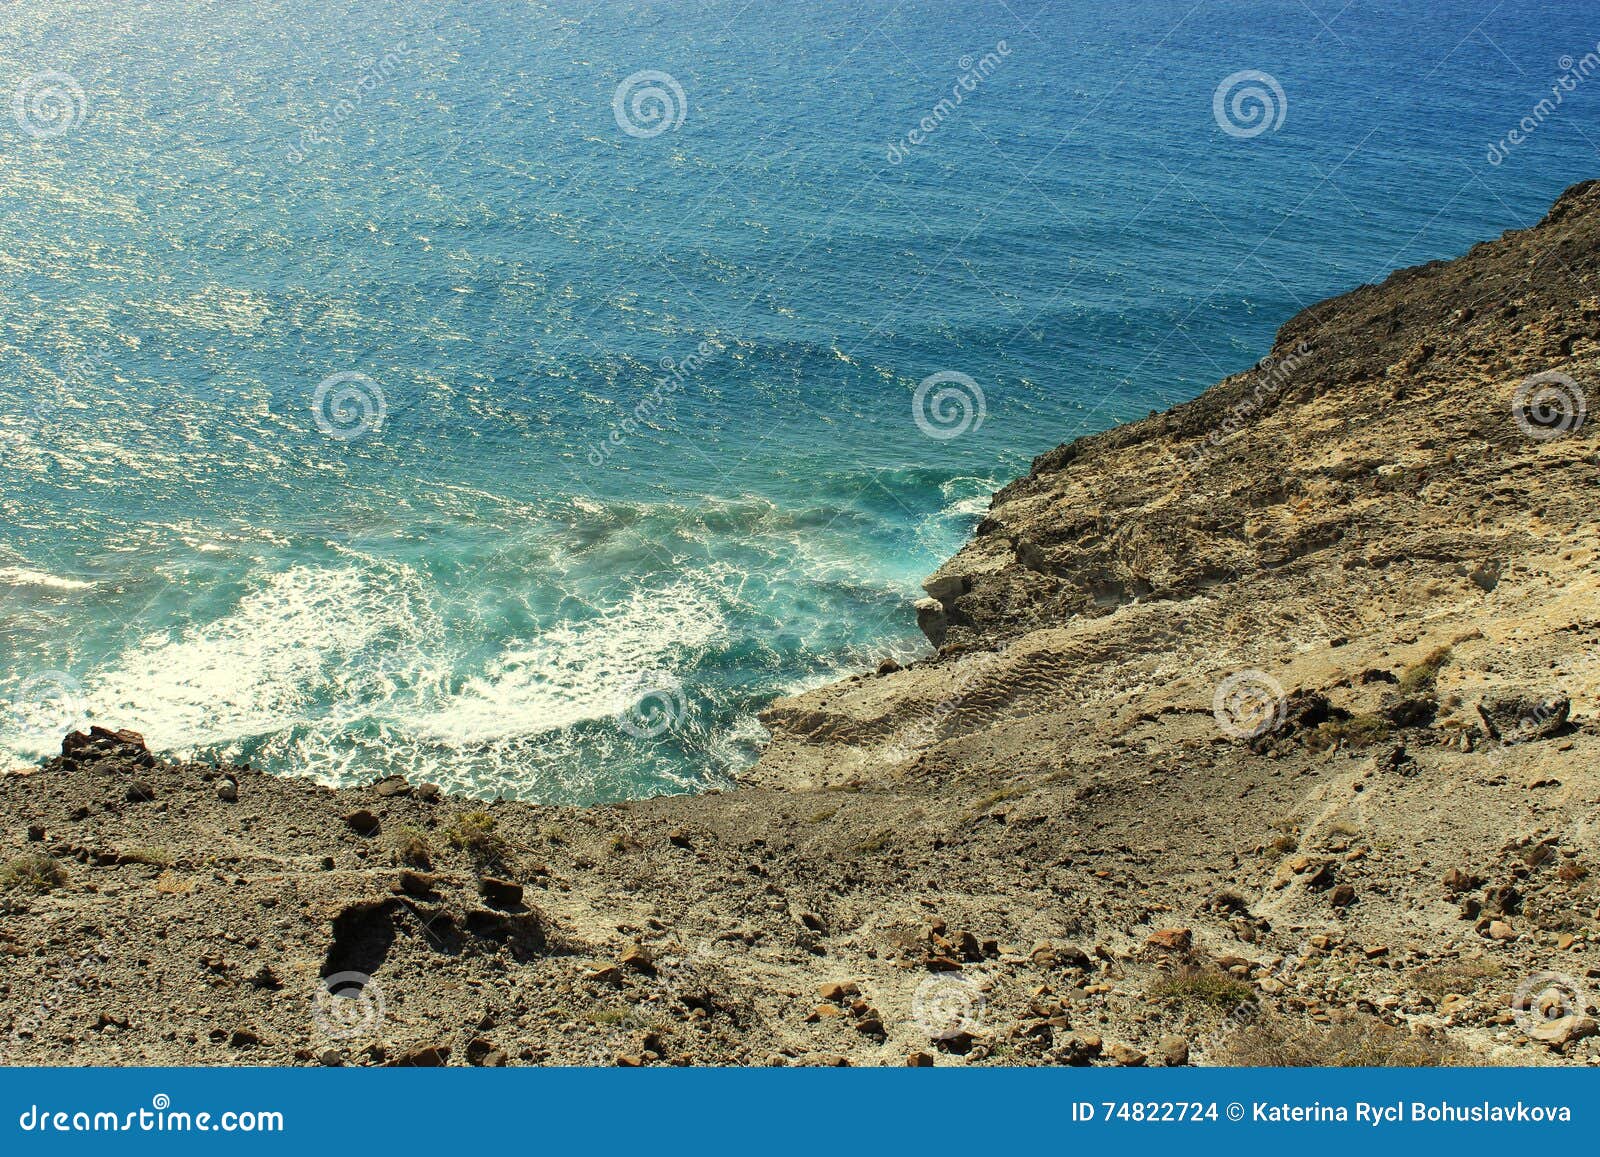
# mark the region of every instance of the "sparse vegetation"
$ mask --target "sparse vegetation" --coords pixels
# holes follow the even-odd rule
[[[1450,658],[1452,648],[1448,646],[1440,646],[1431,651],[1421,660],[1404,671],[1399,679],[1398,690],[1405,695],[1411,695],[1433,691],[1439,671]]]
[[[1437,997],[1450,993],[1468,994],[1476,990],[1483,981],[1499,977],[1505,972],[1502,964],[1488,957],[1478,956],[1461,958],[1419,969],[1411,978],[1413,984],[1420,990]]]
[[[38,893],[48,892],[67,883],[67,877],[60,864],[50,857],[42,855],[28,855],[10,861],[0,868],[0,892],[19,890]]]
[[[479,866],[488,866],[502,863],[510,851],[504,839],[497,831],[498,821],[486,812],[476,811],[458,816],[442,833],[451,847],[464,852]]]
[[[1194,1002],[1230,1011],[1255,1000],[1255,990],[1247,983],[1216,969],[1187,968],[1157,982],[1149,990],[1150,995],[1158,999]]]
[[[1269,861],[1273,861],[1298,850],[1299,842],[1295,836],[1287,833],[1283,833],[1276,836],[1265,845],[1264,854]]]
[[[1313,730],[1307,738],[1307,746],[1314,751],[1330,750],[1337,746],[1353,749],[1366,748],[1387,738],[1391,729],[1390,723],[1379,714],[1367,713],[1326,721]]]
[[[1242,1028],[1229,1039],[1216,1059],[1219,1064],[1236,1066],[1345,1067],[1423,1067],[1475,1064],[1473,1055],[1449,1043],[1419,1036],[1370,1016],[1357,1017],[1331,1025],[1274,1016]]]
[[[425,833],[415,827],[401,827],[390,834],[390,843],[395,861],[400,864],[425,871],[431,870],[433,850]]]

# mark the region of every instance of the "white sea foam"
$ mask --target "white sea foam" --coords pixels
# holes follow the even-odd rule
[[[20,588],[36,588],[65,591],[77,591],[93,589],[97,584],[91,581],[73,579],[23,567],[8,566],[0,568],[0,584]]]

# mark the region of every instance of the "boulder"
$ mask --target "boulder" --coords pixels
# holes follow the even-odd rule
[[[1555,691],[1542,692],[1523,687],[1504,687],[1487,692],[1477,706],[1477,711],[1490,735],[1506,743],[1518,743],[1538,740],[1554,735],[1566,725],[1570,709],[1570,700],[1566,695]]]

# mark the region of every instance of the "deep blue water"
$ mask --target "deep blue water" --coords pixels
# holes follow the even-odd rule
[[[988,492],[1056,443],[1185,399],[1264,354],[1279,323],[1317,299],[1536,220],[1559,190],[1600,170],[1600,75],[1585,79],[1497,164],[1487,154],[1600,39],[1591,5],[1481,1],[1134,2],[434,4],[88,2],[6,5],[0,22],[0,676],[0,762],[35,760],[81,717],[145,731],[152,744],[346,782],[398,770],[478,792],[552,800],[614,799],[721,783],[760,743],[754,713],[775,695],[919,647],[910,607],[920,580],[969,535]],[[1213,95],[1243,69],[1269,73],[1267,123],[1217,120]],[[918,383],[942,372],[968,406],[913,420]],[[378,414],[312,409],[320,384],[337,374]]]

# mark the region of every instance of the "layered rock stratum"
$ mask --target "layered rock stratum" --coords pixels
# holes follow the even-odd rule
[[[1593,999],[1600,994],[1600,567],[1600,446],[1583,404],[1600,384],[1600,183],[1567,191],[1540,224],[1311,307],[1285,324],[1264,361],[1172,411],[1061,446],[999,493],[971,543],[932,576],[918,614],[937,652],[773,704],[768,748],[738,790],[584,809],[458,800],[401,780],[336,792],[296,778],[154,758],[136,735],[106,731],[70,738],[63,758],[0,779],[0,1047],[11,1064],[690,1064],[1597,1063]]]

